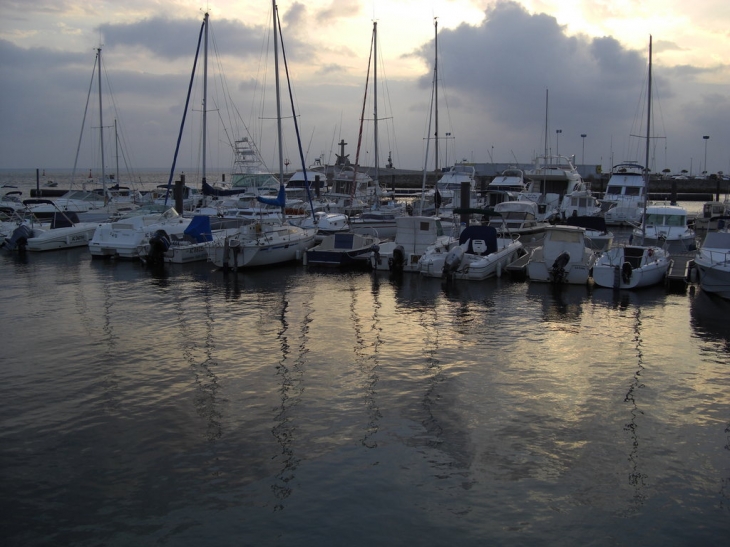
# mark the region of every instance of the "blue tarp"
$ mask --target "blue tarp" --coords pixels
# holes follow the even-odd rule
[[[183,233],[192,237],[196,242],[200,243],[212,240],[212,233],[209,216],[204,215],[195,215]]]

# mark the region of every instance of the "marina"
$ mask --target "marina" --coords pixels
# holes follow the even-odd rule
[[[85,247],[42,253],[0,253],[0,268],[6,280],[0,298],[4,326],[0,467],[6,491],[1,521],[7,545],[250,544],[319,545],[332,542],[362,545],[592,544],[721,544],[730,532],[728,490],[730,301],[706,293],[689,277],[690,258],[676,257],[666,283],[631,291],[604,289],[592,284],[558,286],[519,279],[508,272],[479,281],[430,278],[411,271],[314,269],[300,263],[224,272],[208,261],[150,267],[140,260],[94,259]]]

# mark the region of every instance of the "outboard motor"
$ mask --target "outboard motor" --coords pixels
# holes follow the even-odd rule
[[[20,224],[13,232],[10,238],[6,238],[3,245],[11,251],[16,249],[20,252],[24,252],[26,247],[28,238],[33,238],[33,231],[31,227],[26,224]]]
[[[565,276],[565,268],[570,260],[570,254],[566,251],[565,251],[559,255],[554,262],[551,268],[552,281],[556,282],[562,282]]]
[[[405,262],[405,251],[402,245],[397,245],[393,250],[392,256],[389,260],[389,268],[391,271],[402,272],[404,268]]]
[[[621,277],[623,282],[628,284],[631,280],[632,274],[633,269],[631,264],[627,261],[622,264],[621,273]]]
[[[442,273],[444,277],[446,277],[451,274],[457,271],[463,259],[464,253],[464,249],[460,246],[456,246],[450,250],[446,256],[444,261],[444,265]]]
[[[150,238],[149,243],[150,249],[147,258],[148,265],[156,266],[164,265],[164,256],[171,246],[171,242],[169,236],[165,231],[160,229],[155,232]]]

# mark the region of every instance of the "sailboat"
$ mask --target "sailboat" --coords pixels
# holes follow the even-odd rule
[[[631,244],[612,247],[602,254],[593,266],[592,277],[596,285],[617,289],[633,289],[657,284],[663,280],[671,264],[669,256],[665,248],[657,246],[645,246],[643,239],[640,245]],[[652,70],[652,39],[650,35],[649,48],[648,98],[647,119],[646,150],[645,187],[648,191],[650,175],[649,164],[652,98],[651,100]],[[644,217],[646,217],[646,200],[644,200]],[[647,225],[643,223],[644,231]]]
[[[284,162],[282,140],[282,123],[279,70],[279,35],[280,27],[276,2],[272,0],[274,43],[274,54],[278,140],[279,144],[279,190],[275,199],[257,196],[257,200],[263,204],[279,206],[281,210],[280,220],[256,221],[243,225],[232,234],[212,241],[207,246],[208,258],[216,267],[224,269],[234,269],[267,266],[302,259],[305,252],[315,244],[316,227],[304,228],[287,223],[285,213],[286,195],[284,183]],[[292,116],[296,127],[296,116]]]
[[[361,199],[369,205],[358,214],[350,217],[350,229],[353,233],[370,235],[382,239],[391,238],[395,236],[397,217],[406,214],[405,204],[398,204],[393,199],[386,202],[382,201],[386,194],[379,181],[378,101],[377,88],[378,84],[377,69],[378,62],[377,53],[377,22],[373,22],[371,45],[371,57],[373,61],[373,101],[374,165],[373,178],[369,181],[364,194],[358,195],[357,190],[360,183],[354,184],[359,180],[358,173],[359,168],[358,164],[361,141],[359,137],[353,176],[352,197]],[[365,100],[361,120],[361,126],[364,121]],[[367,85],[364,96],[367,97]]]

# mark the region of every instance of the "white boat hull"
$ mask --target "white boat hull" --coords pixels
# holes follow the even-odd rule
[[[283,263],[302,259],[307,250],[315,244],[316,229],[304,229],[293,226],[286,226],[287,234],[281,234],[275,237],[267,237],[263,232],[260,238],[243,239],[238,236],[232,236],[216,242],[207,247],[208,258],[216,267],[225,269],[250,268]]]
[[[671,264],[670,260],[664,251],[659,248],[632,246],[615,247],[602,254],[593,266],[592,275],[595,284],[602,287],[618,289],[635,289],[659,284],[663,281]]]
[[[50,229],[28,239],[26,247],[28,251],[47,251],[87,246],[99,224],[93,223],[86,224],[69,227]]]

